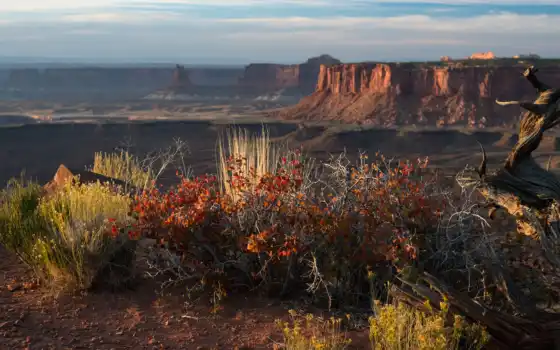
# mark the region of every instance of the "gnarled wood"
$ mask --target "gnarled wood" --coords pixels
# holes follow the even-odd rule
[[[484,325],[493,338],[494,345],[507,349],[553,349],[560,336],[560,322],[557,315],[541,312],[531,319],[514,316],[488,308],[466,296],[451,289],[442,282],[428,273],[424,273],[417,283],[413,283],[400,279],[401,286],[394,285],[390,292],[393,297],[419,309],[425,309],[424,301],[428,301],[433,309],[438,310],[445,295],[451,312],[462,315],[472,321]]]
[[[496,101],[501,105],[518,105],[527,110],[520,124],[519,139],[509,154],[503,166],[495,172],[486,172],[486,154],[482,147],[482,162],[476,170],[479,179],[470,176],[458,178],[459,183],[464,186],[474,185],[488,201],[487,206],[503,208],[517,219],[519,233],[539,240],[549,262],[560,268],[560,259],[558,255],[560,244],[560,179],[547,169],[540,167],[532,157],[532,152],[538,148],[545,132],[560,123],[560,89],[554,89],[541,82],[536,76],[537,69],[530,67],[523,74],[537,91],[538,95],[534,102],[522,101]],[[535,303],[530,303],[508,275],[506,267],[495,261],[486,261],[486,267],[506,298],[519,314],[515,316],[492,309],[446,286],[442,281],[426,273],[414,283],[401,279],[399,285],[395,285],[391,291],[393,296],[419,308],[424,308],[423,303],[427,299],[434,308],[438,308],[444,294],[447,298],[451,310],[485,326],[498,345],[504,348],[527,349],[550,349],[560,345],[560,315],[537,310]]]
[[[560,260],[552,250],[554,245],[550,240],[559,238],[555,232],[560,232],[559,220],[560,216],[560,179],[554,174],[538,165],[532,157],[532,152],[537,149],[541,142],[544,132],[560,123],[560,89],[554,89],[543,83],[535,76],[537,69],[531,67],[525,71],[524,75],[537,90],[538,96],[534,102],[521,102],[515,101],[503,102],[497,101],[501,104],[518,104],[527,110],[520,124],[519,139],[508,156],[503,167],[492,174],[481,174],[480,192],[491,202],[503,208],[517,218],[520,232],[541,240],[550,261],[560,268]]]

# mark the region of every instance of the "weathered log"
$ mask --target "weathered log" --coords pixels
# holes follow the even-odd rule
[[[537,69],[530,67],[523,74],[537,91],[538,97],[533,101],[496,101],[500,105],[518,105],[527,110],[520,123],[519,138],[501,168],[491,172],[487,170],[486,154],[481,144],[482,160],[472,176],[457,177],[461,186],[475,186],[487,201],[484,205],[490,208],[502,208],[515,217],[518,224],[518,232],[540,241],[544,254],[551,265],[560,268],[559,250],[560,246],[560,179],[550,171],[539,166],[532,157],[532,152],[538,148],[545,132],[560,123],[560,89],[554,89],[540,81],[536,76]],[[404,280],[391,290],[391,295],[421,309],[425,300],[429,301],[433,308],[438,308],[444,294],[447,298],[451,310],[485,326],[500,346],[504,348],[529,349],[551,349],[560,346],[560,315],[542,311],[522,293],[508,274],[507,267],[498,261],[485,261],[486,269],[501,292],[517,312],[516,316],[495,310],[472,299],[468,296],[452,290],[441,281],[426,273],[414,283]]]
[[[432,309],[440,310],[440,303],[444,301],[444,295],[452,313],[462,315],[471,321],[484,325],[491,336],[494,344],[505,349],[553,349],[560,335],[560,316],[543,312],[536,314],[534,319],[522,318],[491,309],[473,300],[468,296],[451,289],[442,282],[428,273],[424,274],[415,284],[400,278],[400,285],[393,285],[390,292],[393,297],[412,306],[425,310],[425,301],[429,302]]]
[[[548,170],[543,168],[536,163],[532,156],[532,152],[538,148],[543,137],[544,132],[560,123],[560,89],[554,89],[543,83],[534,75],[538,70],[531,66],[523,74],[537,90],[538,96],[534,102],[528,102],[510,101],[506,102],[496,101],[502,105],[517,104],[528,110],[524,115],[520,124],[519,139],[508,156],[502,168],[492,173],[487,173],[485,152],[482,147],[482,162],[477,171],[480,180],[476,184],[481,194],[493,205],[503,208],[517,219],[520,233],[530,236],[541,241],[550,262],[560,268],[560,261],[553,249],[555,244],[551,241],[559,239],[557,232],[560,232],[560,179]]]

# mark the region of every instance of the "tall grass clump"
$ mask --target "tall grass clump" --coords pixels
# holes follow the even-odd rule
[[[121,180],[140,189],[148,187],[153,179],[153,175],[151,169],[145,169],[139,159],[126,151],[121,151],[118,153],[114,153],[96,152],[94,155],[94,161],[92,169],[93,172],[115,179]]]
[[[402,303],[388,304],[381,305],[377,300],[374,307],[375,315],[370,318],[370,342],[373,350],[441,350],[464,349],[481,349],[487,344],[489,337],[484,328],[476,324],[469,324],[462,317],[449,314],[448,306],[445,301],[440,304],[441,311],[429,314],[410,307]],[[424,303],[427,309],[432,310],[429,303]]]
[[[46,195],[41,187],[35,183],[22,180],[11,180],[0,196],[0,244],[16,254],[46,283],[57,289],[87,289],[98,283],[110,282],[114,287],[127,279],[130,275],[134,255],[133,250],[137,235],[134,229],[134,219],[128,215],[131,203],[130,197],[113,191],[108,187],[100,183],[84,184],[69,182],[55,192]]]
[[[257,186],[259,182],[265,175],[273,173],[276,169],[282,151],[281,147],[272,143],[269,132],[264,126],[261,134],[255,135],[250,135],[247,129],[235,128],[228,129],[225,138],[221,135],[218,142],[218,177],[224,194],[231,196],[234,200],[238,200],[240,196],[239,191],[235,189],[235,184],[238,179],[244,179],[248,186],[253,189]]]
[[[38,208],[42,192],[42,188],[36,183],[32,182],[28,182],[22,179],[13,179],[8,182],[7,187],[0,192],[0,242],[3,246],[16,254],[25,263],[30,266],[34,266],[34,256],[33,252],[34,242],[39,238],[44,238],[46,234],[46,229],[45,222],[39,214]]]
[[[116,193],[106,186],[98,182],[90,184],[77,185],[69,182],[62,188],[50,196],[44,198],[39,205],[40,214],[46,221],[51,239],[50,242],[40,239],[36,241],[37,257],[49,276],[55,280],[64,280],[66,284],[71,284],[79,288],[89,288],[102,270],[114,263],[115,258],[125,259],[119,262],[129,268],[132,261],[127,261],[126,257],[132,258],[130,250],[133,246],[127,232],[120,229],[124,227],[131,231],[134,221],[128,214],[131,202],[130,197],[124,194]]]
[[[285,322],[277,321],[277,324],[282,331],[284,343],[283,348],[287,350],[342,350],[348,348],[351,343],[351,341],[342,329],[342,319],[332,317],[326,320],[325,319],[308,314],[303,317],[298,316],[295,310],[290,310],[289,313],[291,318],[291,322]]]

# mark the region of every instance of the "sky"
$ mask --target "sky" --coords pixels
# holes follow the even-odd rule
[[[312,56],[329,54],[345,62],[382,61],[436,60],[445,55],[457,58],[465,57],[474,52],[493,51],[499,56],[510,56],[521,53],[537,53],[544,57],[560,57],[560,0],[266,0],[0,0],[0,56],[25,57],[73,62],[175,62],[187,64],[242,64],[253,62],[299,63]]]

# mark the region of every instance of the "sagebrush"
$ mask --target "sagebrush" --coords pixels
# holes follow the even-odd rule
[[[128,215],[131,201],[128,195],[117,193],[111,188],[100,183],[82,184],[72,181],[67,183],[56,192],[46,195],[38,184],[13,180],[3,193],[0,211],[0,238],[3,245],[14,252],[46,282],[57,288],[71,288],[82,289],[89,288],[96,279],[101,278],[100,273],[111,264],[118,255],[122,257],[126,250],[130,250],[137,235],[134,228],[134,219]]]

